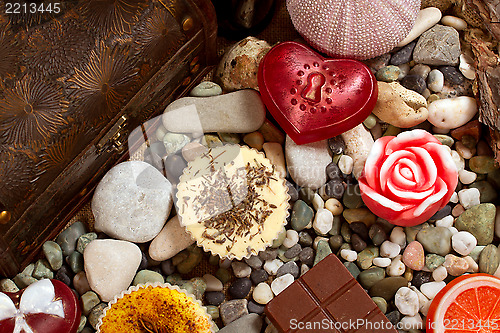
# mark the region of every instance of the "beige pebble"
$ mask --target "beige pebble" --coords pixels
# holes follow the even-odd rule
[[[208,148],[200,143],[196,141],[192,141],[184,146],[182,149],[182,155],[184,159],[188,162],[192,161],[197,157],[203,154],[204,153],[208,152]]]
[[[455,148],[458,153],[465,159],[469,159],[475,155],[476,151],[476,148],[470,149],[466,147],[465,147],[463,143],[459,141],[459,142],[456,143]]]
[[[338,200],[334,198],[329,198],[325,203],[325,208],[327,209],[335,216],[341,215],[343,210],[343,206],[341,202]]]
[[[460,18],[453,16],[446,15],[448,16],[444,16],[441,20],[441,22],[443,25],[450,26],[456,29],[457,30],[465,30],[467,27],[467,22],[464,20]]]
[[[469,266],[468,262],[464,258],[458,257],[452,254],[447,254],[445,257],[445,261],[443,265],[446,269],[449,275],[454,276],[459,276],[463,274],[468,270]]]
[[[381,125],[377,121],[377,123],[370,131],[372,135],[374,140],[376,140],[380,138],[383,134]]]
[[[149,254],[152,259],[159,261],[164,261],[172,257],[195,242],[180,223],[178,216],[175,216],[168,221],[158,235],[153,240],[149,248]]]
[[[443,281],[448,275],[448,273],[446,267],[442,266],[438,266],[432,273],[433,280],[438,282],[440,281]]]
[[[263,144],[263,149],[266,156],[275,167],[275,168],[279,173],[282,177],[286,177],[286,171],[285,158],[282,145],[276,142],[267,142]]]
[[[476,71],[474,65],[474,61],[472,57],[466,54],[461,54],[460,57],[459,69],[462,74],[468,79],[471,80],[475,79],[476,73]]]
[[[466,256],[464,257],[463,257],[467,262],[469,266],[468,270],[466,271],[469,273],[476,273],[479,271],[478,262],[477,264],[471,256]]]
[[[423,107],[419,107],[417,110],[408,105],[400,95],[392,88],[390,84],[383,82],[378,82],[378,86],[379,92],[376,104],[373,113],[381,120],[396,127],[403,128],[407,128],[415,126],[423,122],[427,119],[428,115],[427,109]],[[421,96],[425,105],[425,98]]]
[[[389,83],[391,87],[403,100],[407,105],[415,109],[419,109],[421,107],[427,107],[426,97],[412,90],[406,88],[396,81]]]
[[[461,215],[465,210],[461,204],[456,204],[452,210],[452,215],[455,217],[457,217]]]
[[[264,138],[261,132],[256,131],[251,133],[247,134],[243,137],[243,141],[251,147],[256,149],[258,150],[262,150],[264,142]]]
[[[374,143],[373,137],[369,131],[361,123],[355,127],[341,134],[342,138],[346,144],[346,148],[345,153],[353,158],[354,163],[353,174],[356,179],[360,176],[364,168],[364,165]]]

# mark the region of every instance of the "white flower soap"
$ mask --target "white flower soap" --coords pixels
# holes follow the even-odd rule
[[[240,259],[256,254],[271,244],[285,225],[288,214],[288,202],[289,198],[285,181],[265,156],[253,149],[236,145],[227,145],[212,149],[190,162],[180,179],[178,186],[177,199],[178,213],[181,223],[196,241],[199,246],[221,257]]]

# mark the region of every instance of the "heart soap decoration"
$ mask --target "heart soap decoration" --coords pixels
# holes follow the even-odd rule
[[[24,332],[31,333],[76,333],[80,322],[81,314],[81,305],[74,292],[66,285],[60,281],[56,280],[43,279],[32,284],[26,288],[16,293],[0,293],[0,333]]]
[[[353,128],[365,120],[374,108],[378,93],[376,79],[368,67],[359,61],[348,59],[326,59],[303,44],[292,42],[283,42],[272,48],[260,62],[258,78],[259,88],[263,100],[268,109],[276,120],[296,144],[304,144],[333,137]]]

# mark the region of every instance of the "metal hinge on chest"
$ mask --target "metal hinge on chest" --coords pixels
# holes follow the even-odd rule
[[[96,144],[97,152],[100,153],[104,151],[108,151],[115,150],[121,153],[126,147],[128,135],[126,127],[127,123],[127,116],[123,115],[118,120],[116,123],[100,141]]]

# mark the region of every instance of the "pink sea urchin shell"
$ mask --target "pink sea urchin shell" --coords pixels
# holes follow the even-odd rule
[[[369,59],[388,52],[400,42],[410,32],[420,8],[421,0],[287,0],[287,8],[295,28],[314,48],[331,56],[359,59]]]

